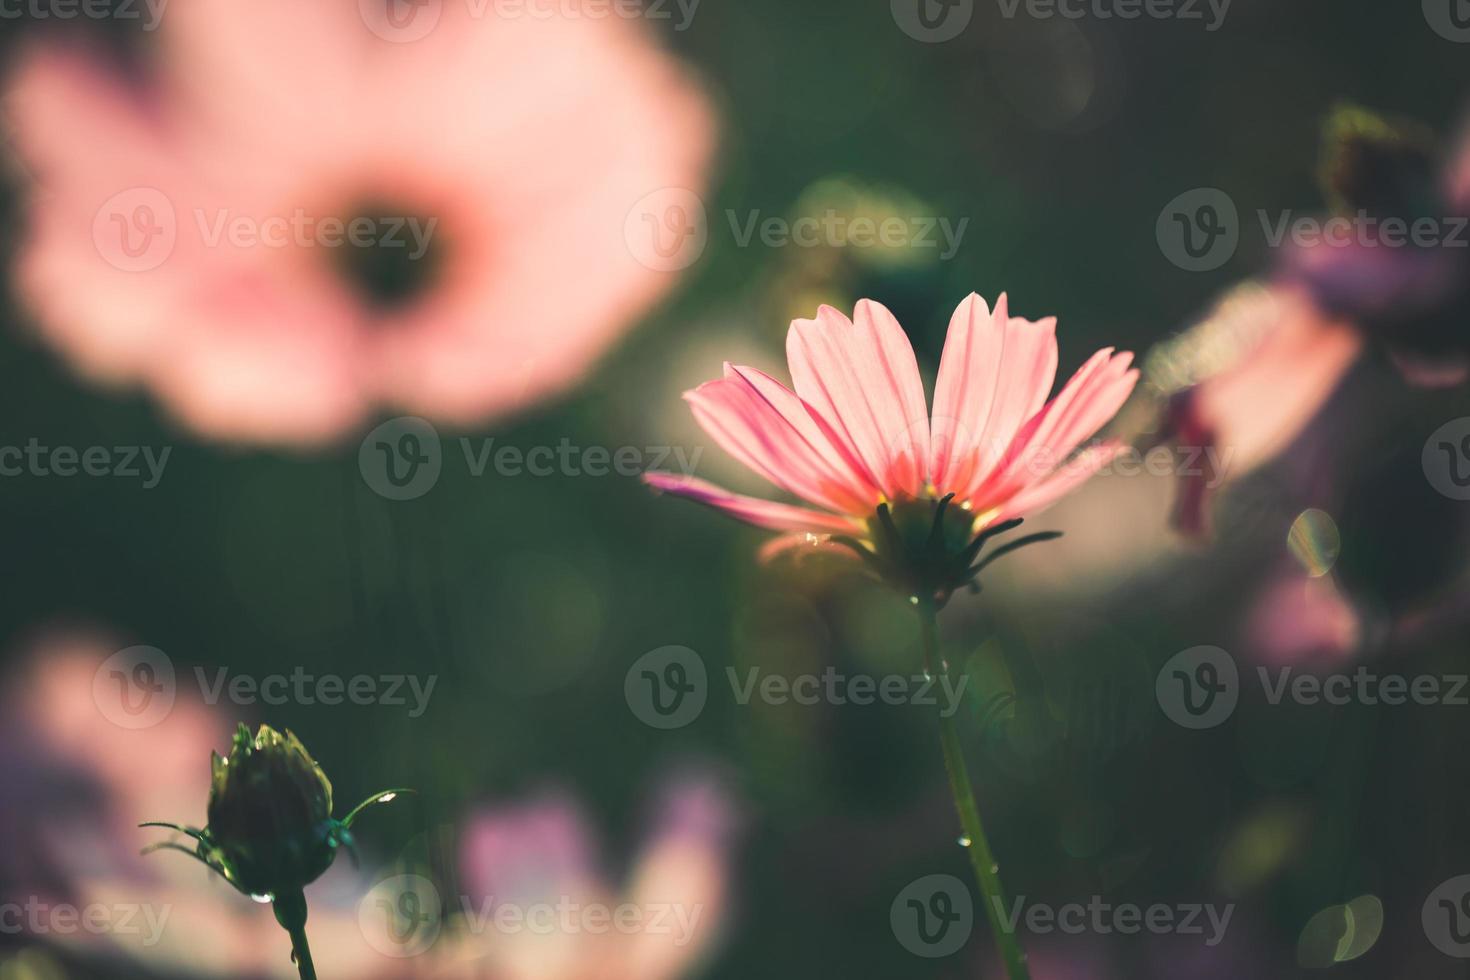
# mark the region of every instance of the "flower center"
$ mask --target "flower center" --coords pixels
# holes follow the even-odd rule
[[[980,557],[988,541],[1022,524],[1018,517],[994,524],[953,503],[951,494],[939,499],[928,497],[880,504],[874,516],[868,519],[867,547],[858,546],[858,552],[882,578],[917,600],[942,606],[956,589],[967,586],[979,590],[974,577],[993,560],[1021,546],[1059,536],[1057,532],[1044,532],[1014,539]]]
[[[443,268],[445,248],[438,235],[438,221],[380,201],[368,200],[347,211],[353,216],[344,220],[345,230],[341,246],[333,250],[333,261],[340,275],[371,305],[383,310],[396,310],[417,300],[437,283]]]

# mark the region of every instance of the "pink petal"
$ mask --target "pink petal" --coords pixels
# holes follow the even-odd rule
[[[1122,442],[1115,441],[1099,445],[1088,447],[1047,478],[1028,487],[1001,505],[996,521],[1006,520],[1015,517],[1029,517],[1041,511],[1072,491],[1092,477],[1127,448]]]
[[[747,383],[776,412],[797,431],[846,493],[853,498],[854,508],[843,508],[861,513],[876,508],[882,492],[868,479],[866,469],[846,447],[841,438],[824,419],[787,387],[765,373],[750,367],[726,365],[726,375],[734,374]]]
[[[832,467],[829,456],[809,442],[808,435],[823,438],[813,425],[794,423],[791,418],[805,416],[802,405],[785,400],[770,386],[757,387],[727,364],[726,377],[703,384],[685,395],[698,422],[727,452],[777,486],[819,506],[843,512],[861,512],[867,509],[848,487],[852,482],[848,471]],[[781,399],[781,409],[767,395]]]
[[[852,520],[827,513],[736,494],[697,478],[661,472],[644,473],[643,481],[657,490],[676,494],[723,511],[738,519],[759,527],[783,531],[804,531],[816,533],[858,533],[862,529]]]
[[[949,487],[948,478],[964,454],[976,450],[974,423],[988,413],[989,403],[995,393],[1004,345],[1005,330],[998,329],[988,306],[980,296],[971,292],[957,307],[950,322],[936,383],[931,429],[931,478],[937,487]]]
[[[787,351],[796,393],[839,434],[841,443],[861,462],[872,482],[890,497],[918,495],[923,489],[928,453],[928,421],[922,385],[912,347],[892,314],[879,304],[865,300],[857,305],[855,323],[827,305],[820,308],[816,320],[795,319],[788,334]]]
[[[962,447],[946,471],[944,489],[964,497],[993,471],[1011,446],[1020,427],[1041,409],[1053,385],[1058,358],[1055,334],[1055,317],[1034,322],[1009,316],[1007,295],[1000,295],[988,327],[980,323],[973,324],[971,330],[987,329],[1000,334],[1000,345],[991,367],[971,361],[968,370],[980,369],[986,383],[970,398],[959,421],[960,431],[974,434],[968,448]]]
[[[1110,347],[1094,354],[1070,379],[1059,394],[1023,427],[1000,469],[970,495],[978,501],[989,498],[1009,496],[1044,477],[1061,464],[1081,442],[1091,437],[1115,415],[1136,384],[1138,371],[1129,369],[1132,353],[1114,355]]]

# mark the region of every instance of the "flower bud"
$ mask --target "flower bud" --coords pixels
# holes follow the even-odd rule
[[[332,819],[332,792],[330,782],[294,734],[288,731],[284,735],[263,724],[253,739],[244,725],[239,726],[228,758],[212,754],[212,785],[208,809],[208,831],[222,863],[232,871],[237,887],[252,894],[278,895],[294,891],[315,880],[331,866],[339,842],[338,827]]]
[[[253,738],[242,723],[238,729],[228,758],[212,753],[212,782],[207,811],[208,823],[204,830],[166,823],[148,823],[185,833],[198,844],[193,852],[174,844],[157,845],[187,852],[216,871],[240,891],[261,900],[291,898],[329,869],[341,844],[351,845],[351,827],[358,814],[369,805],[389,801],[405,790],[384,791],[368,798],[341,820],[333,819],[332,785],[293,732],[281,733],[263,724]]]

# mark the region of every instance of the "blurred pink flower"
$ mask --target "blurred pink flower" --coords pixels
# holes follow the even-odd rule
[[[712,111],[687,74],[625,18],[507,15],[461,3],[434,5],[428,31],[388,17],[389,0],[258,0],[247,8],[232,0],[189,0],[163,17],[150,75],[140,83],[94,50],[54,42],[30,50],[8,87],[8,116],[20,157],[37,182],[16,274],[46,338],[93,378],[146,384],[186,425],[223,439],[310,443],[340,435],[380,404],[463,424],[513,410],[568,387],[674,280],[629,246],[624,225],[640,200],[659,190],[700,188],[712,147]]]
[[[1265,464],[1290,445],[1331,394],[1357,358],[1362,345],[1361,335],[1349,324],[1326,317],[1303,292],[1285,287],[1265,287],[1247,282],[1224,296],[1203,322],[1159,348],[1148,360],[1149,380],[1171,395],[1167,432],[1181,445],[1197,451],[1200,464],[1182,478],[1175,509],[1175,524],[1189,534],[1204,534],[1208,528],[1208,491]]]
[[[827,305],[815,317],[792,322],[786,348],[795,391],[756,369],[725,364],[724,376],[685,394],[699,423],[732,457],[819,510],[736,495],[697,479],[659,472],[646,475],[651,486],[705,503],[759,527],[797,532],[797,539],[826,535],[878,538],[875,514],[887,522],[887,506],[952,498],[955,510],[968,516],[965,539],[1013,519],[1038,512],[1094,475],[1125,447],[1115,441],[1076,450],[1114,416],[1134,387],[1138,372],[1130,367],[1132,355],[1107,348],[1094,353],[1049,402],[1058,360],[1054,317],[1035,322],[1010,316],[1005,293],[992,311],[980,296],[971,293],[953,313],[939,369],[931,419],[915,355],[900,325],[886,307],[869,300],[859,301],[852,320]]]
[[[1409,383],[1421,387],[1457,386],[1470,377],[1470,346],[1464,326],[1470,311],[1470,269],[1463,234],[1470,207],[1470,139],[1441,161],[1431,149],[1428,134],[1415,124],[1383,119],[1352,107],[1340,107],[1327,118],[1323,150],[1324,189],[1339,211],[1323,223],[1321,235],[1285,241],[1267,286],[1246,282],[1225,295],[1204,322],[1165,344],[1149,360],[1149,380],[1173,396],[1165,435],[1194,448],[1215,449],[1232,460],[1229,478],[1239,477],[1284,451],[1315,417],[1364,350],[1381,349]],[[1174,520],[1185,532],[1200,535],[1209,527],[1205,485],[1218,485],[1224,474],[1204,473],[1183,481]]]
[[[687,777],[670,786],[649,841],[621,887],[607,882],[595,865],[596,849],[576,807],[556,796],[471,817],[463,830],[460,873],[466,896],[464,929],[437,954],[443,976],[523,980],[666,980],[691,974],[724,928],[727,917],[727,846],[734,820],[731,805],[712,779]]]
[[[1357,612],[1329,576],[1309,577],[1292,568],[1276,575],[1267,582],[1247,616],[1245,628],[1250,647],[1261,660],[1272,665],[1307,663],[1336,664],[1356,653],[1362,638],[1363,625]]]

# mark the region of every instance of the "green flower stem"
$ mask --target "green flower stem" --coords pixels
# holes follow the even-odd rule
[[[298,968],[301,980],[318,980],[316,974],[305,929],[307,914],[307,906],[303,893],[298,892],[293,895],[278,896],[273,903],[273,909],[278,922],[288,931],[292,945],[292,956]]]
[[[1010,980],[1030,980],[1026,957],[1014,933],[1006,929],[1001,912],[1007,905],[996,862],[985,834],[964,758],[954,714],[947,716],[940,715],[941,741],[952,794],[963,831],[969,842],[966,849],[981,890],[987,918],[999,948]],[[919,606],[926,668],[932,675],[937,667],[947,676],[949,667],[939,654],[937,608],[932,601],[922,599]]]

